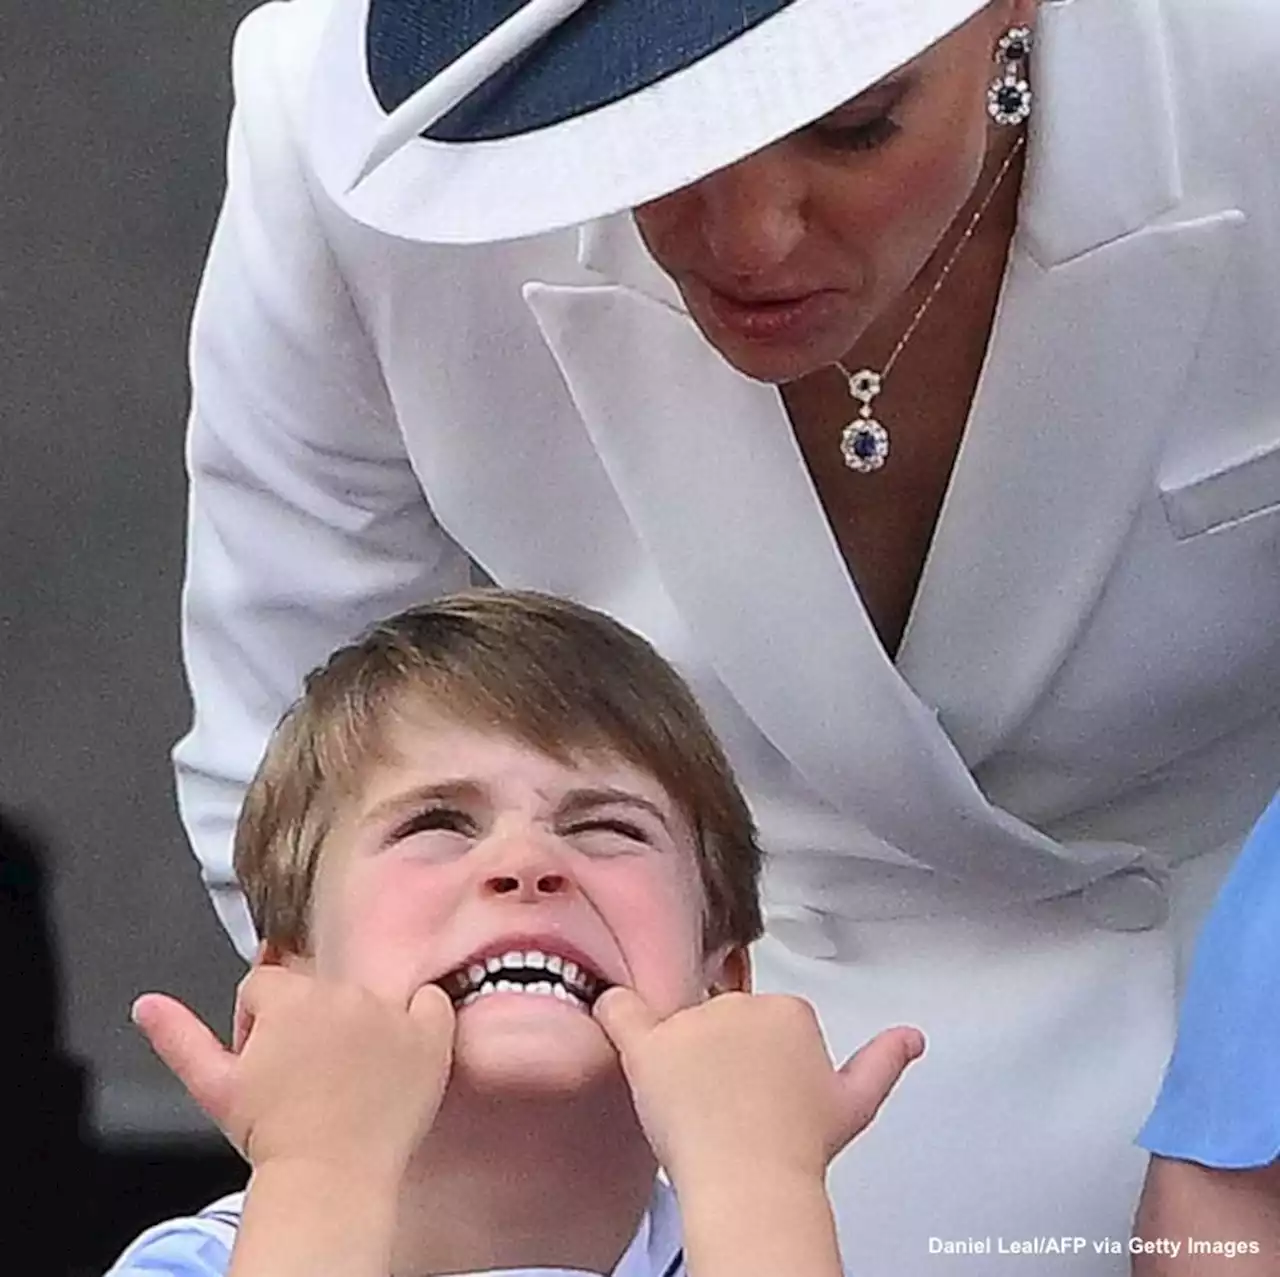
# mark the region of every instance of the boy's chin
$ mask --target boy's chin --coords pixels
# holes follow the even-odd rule
[[[566,1011],[545,1017],[513,1015],[491,1014],[482,1007],[474,1017],[463,1013],[458,1021],[452,1069],[454,1078],[476,1094],[514,1098],[563,1097],[584,1092],[622,1077],[617,1056],[602,1030],[585,1013]]]

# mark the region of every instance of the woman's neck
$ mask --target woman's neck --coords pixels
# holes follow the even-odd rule
[[[395,1248],[394,1277],[424,1277],[520,1267],[558,1267],[610,1274],[633,1238],[651,1198],[657,1168],[624,1087],[612,1084],[582,1095],[498,1098],[458,1094],[453,1088],[403,1182]]]

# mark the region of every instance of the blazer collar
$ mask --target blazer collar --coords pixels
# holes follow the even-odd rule
[[[1043,268],[1059,265],[1141,229],[1179,204],[1184,194],[1166,46],[1158,0],[1071,0],[1041,5],[1034,68],[1035,109],[1019,226],[1019,241]]]

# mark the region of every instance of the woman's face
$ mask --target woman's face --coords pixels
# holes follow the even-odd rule
[[[784,383],[842,359],[876,317],[905,292],[974,191],[994,130],[986,111],[986,88],[1001,69],[994,60],[997,41],[1008,27],[1030,20],[1035,0],[997,0],[916,60],[822,119],[724,170],[634,210],[647,250],[679,287],[691,315],[709,341],[740,371],[759,380]]]

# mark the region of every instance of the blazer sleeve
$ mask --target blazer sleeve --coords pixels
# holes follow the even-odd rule
[[[1244,1169],[1269,1165],[1280,1158],[1280,799],[1277,795],[1247,840],[1222,889],[1199,937],[1184,999],[1175,1049],[1156,1105],[1138,1140],[1151,1153],[1217,1168]]]
[[[328,244],[301,149],[297,80],[304,75],[289,4],[270,4],[250,15],[237,35],[232,67],[236,99],[229,138],[227,188],[196,305],[191,344],[192,407],[188,435],[189,511],[182,627],[184,660],[193,703],[193,726],[174,752],[180,812],[217,912],[242,954],[251,954],[256,939],[231,869],[231,836],[244,791],[271,730],[300,687],[301,678],[333,649],[381,616],[468,583],[470,563],[435,520],[409,460],[375,350]]]

